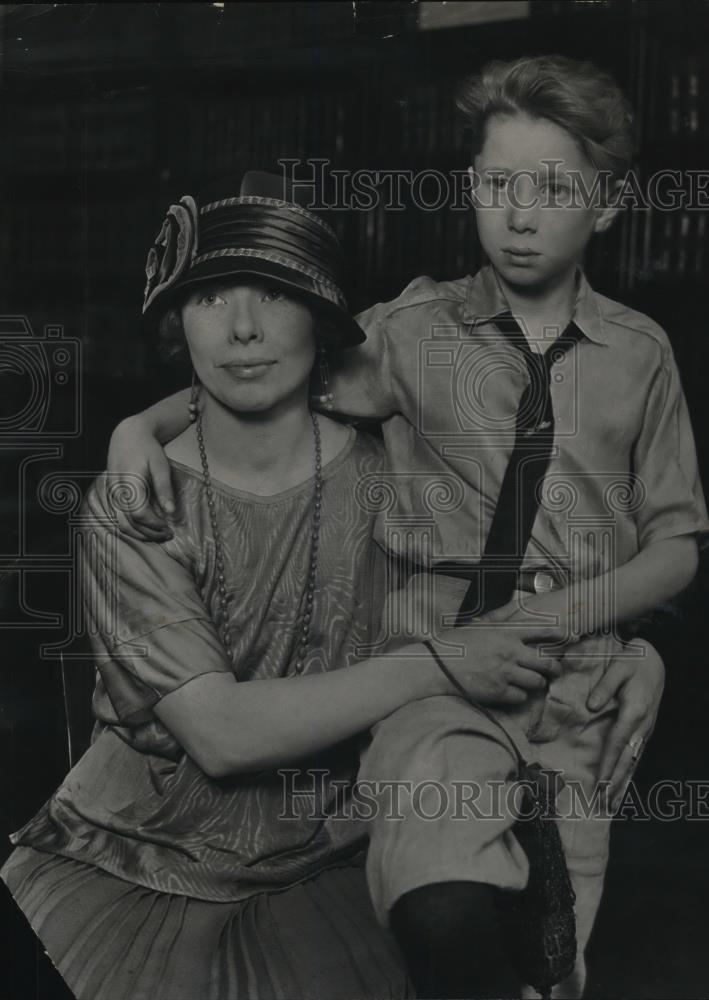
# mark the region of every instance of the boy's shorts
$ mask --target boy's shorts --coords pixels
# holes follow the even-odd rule
[[[518,891],[526,885],[529,864],[512,831],[522,799],[516,782],[517,760],[504,733],[493,722],[458,696],[439,696],[408,703],[377,724],[372,731],[372,741],[364,753],[358,779],[380,789],[377,814],[371,824],[367,868],[369,886],[378,919],[386,927],[392,905],[404,894],[420,886],[443,881],[469,880]],[[590,712],[585,701],[613,657],[624,648],[615,637],[589,637],[574,645],[563,657],[561,676],[553,680],[547,692],[529,695],[525,704],[493,711],[514,740],[525,759],[561,773],[564,786],[557,796],[558,825],[577,899],[577,936],[579,956],[583,956],[600,900],[607,861],[610,823],[604,798],[598,798],[596,783],[607,735],[617,715],[617,701],[610,701],[601,712]]]

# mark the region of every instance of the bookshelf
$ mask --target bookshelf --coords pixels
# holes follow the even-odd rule
[[[89,18],[62,4],[42,18],[4,19],[5,56],[0,124],[9,140],[0,147],[0,195],[7,223],[0,241],[3,309],[22,312],[38,305],[61,309],[89,341],[122,316],[136,351],[119,347],[96,354],[107,375],[119,370],[138,379],[148,374],[129,358],[141,359],[139,314],[143,259],[168,202],[211,178],[252,168],[276,169],[277,158],[327,157],[333,170],[465,171],[469,157],[453,100],[459,81],[491,58],[512,58],[525,53],[559,52],[593,60],[610,70],[627,90],[637,111],[638,174],[644,186],[657,169],[703,169],[709,154],[709,3],[670,4],[662,2],[548,3],[515,4],[516,19],[448,26],[437,17],[437,30],[424,30],[431,16],[409,3],[256,4],[94,5]],[[440,278],[460,275],[480,265],[472,215],[447,208],[426,213],[406,197],[403,211],[383,211],[381,207],[334,217],[352,267],[350,296],[355,309],[394,295],[415,275],[424,272]],[[590,249],[588,269],[601,291],[639,303],[677,288],[690,300],[707,279],[707,208],[701,211],[626,211],[616,226]]]

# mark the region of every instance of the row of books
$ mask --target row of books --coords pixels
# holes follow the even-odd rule
[[[308,94],[287,94],[192,105],[189,147],[192,173],[212,176],[250,166],[275,164],[279,158],[326,157],[339,166],[355,164],[375,169],[408,168],[408,156],[428,154],[435,159],[464,147],[465,140],[461,118],[454,102],[460,79],[448,78],[444,80],[413,84],[376,102],[364,100],[357,90],[324,91]]]
[[[260,2],[237,3],[168,4],[157,13],[174,35],[176,47],[181,51],[204,54],[212,64],[225,62],[231,65],[254,53],[260,60],[266,53],[278,55],[278,48],[288,53],[351,37],[356,29],[360,6],[385,7],[381,2],[365,5],[342,2],[296,3],[272,2]]]
[[[316,156],[339,160],[344,156],[348,123],[346,96],[339,92],[320,91],[313,93],[289,93],[258,97],[244,96],[235,100],[191,102],[185,152],[189,158],[189,171],[196,176],[213,176],[255,167],[273,168],[280,158],[303,158]]]
[[[1,261],[6,283],[51,280],[71,275],[99,275],[109,280],[111,276],[121,279],[134,277],[140,283],[145,260],[165,207],[157,207],[149,199],[134,198],[111,202],[66,200],[49,208],[41,202],[17,203],[12,206],[3,228],[4,238],[0,244]]]
[[[0,169],[21,174],[48,174],[76,169],[98,170],[147,168],[152,164],[154,155],[154,127],[152,98],[145,93],[87,101],[49,99],[46,103],[32,102],[7,102],[2,118],[3,133],[12,137],[12,141],[0,143]]]
[[[461,80],[456,77],[416,85],[404,96],[400,129],[400,142],[403,153],[437,153],[460,149],[465,141],[462,118],[456,107],[456,98]]]
[[[627,281],[630,287],[637,283],[656,280],[670,282],[701,282],[709,279],[709,256],[707,242],[709,231],[709,210],[661,212],[650,208],[642,212],[635,212],[630,222],[630,231]]]
[[[463,78],[459,75],[436,80],[410,83],[378,100],[366,99],[355,89],[281,93],[216,100],[209,96],[191,102],[181,121],[187,124],[181,144],[188,171],[195,176],[212,176],[249,167],[273,165],[281,157],[324,156],[339,164],[366,161],[367,167],[405,167],[405,156],[430,157],[433,164],[449,153],[464,153],[466,142],[464,122],[454,103]],[[123,170],[156,168],[156,129],[154,99],[148,92],[86,101],[8,102],[3,115],[2,130],[13,139],[0,145],[0,169],[25,174],[47,174],[70,170]],[[693,136],[709,136],[709,60],[697,52],[666,59],[647,87],[638,85],[639,116],[649,140]],[[400,158],[398,163],[375,161],[387,153]]]
[[[480,262],[480,253],[476,237],[474,216],[471,211],[441,211],[428,212],[411,207],[402,212],[392,212],[381,204],[370,211],[354,213],[349,217],[344,242],[347,259],[350,266],[352,300],[359,309],[376,300],[387,300],[396,296],[417,275],[426,274],[437,280],[451,279],[476,270]]]
[[[659,137],[700,136],[709,137],[709,110],[705,104],[709,95],[709,68],[706,64],[708,53],[703,58],[698,54],[686,55],[678,55],[668,60],[660,82],[665,94],[665,101],[661,113],[658,117]]]
[[[143,328],[139,302],[112,301],[107,297],[92,295],[90,303],[84,308],[78,328],[87,331],[83,338],[82,361],[85,374],[99,374],[116,378],[144,376],[151,348],[150,337]],[[66,320],[68,330],[71,325],[70,320]]]
[[[464,140],[460,117],[454,104],[459,80],[454,78],[415,84],[377,103],[363,102],[356,90],[321,90],[215,100],[210,97],[191,101],[180,117],[186,128],[181,142],[181,172],[207,177],[255,166],[273,166],[279,158],[326,157],[339,165],[354,158],[370,167],[405,168],[404,157],[414,154],[440,155],[460,148]],[[132,170],[171,167],[165,163],[157,164],[156,126],[153,99],[148,93],[87,101],[16,102],[7,106],[1,127],[13,140],[0,146],[0,170],[26,175],[59,173],[74,170]],[[399,159],[395,164],[377,162],[375,158],[390,149]]]

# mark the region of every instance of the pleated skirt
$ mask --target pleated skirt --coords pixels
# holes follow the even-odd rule
[[[25,847],[16,848],[0,873],[54,964],[78,1000],[338,1000],[402,998],[414,995],[396,946],[377,923],[367,890],[364,869],[356,867],[334,868],[284,891],[260,894],[236,903],[217,903],[158,892],[130,883],[92,866]]]

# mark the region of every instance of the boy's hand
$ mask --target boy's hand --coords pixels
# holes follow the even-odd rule
[[[122,421],[115,429],[110,440],[107,464],[108,472],[113,474],[112,492],[116,491],[115,480],[125,476],[125,493],[132,494],[136,478],[144,482],[137,505],[131,505],[129,509],[115,508],[119,527],[125,534],[139,541],[164,541],[172,537],[172,532],[165,518],[174,513],[174,498],[171,481],[169,464],[162,447],[139,415]],[[151,495],[156,501],[151,504]]]
[[[561,668],[559,661],[535,648],[535,643],[553,643],[559,640],[558,630],[545,626],[505,628],[499,625],[488,627],[477,625],[474,630],[457,628],[440,633],[435,644],[437,650],[449,670],[471,697],[482,704],[519,704],[525,702],[529,693],[544,690],[552,678],[559,676]],[[464,645],[466,650],[463,657],[448,654],[443,643]],[[443,693],[453,693],[454,689],[441,673],[443,683],[441,689]]]
[[[580,625],[578,615],[567,609],[567,591],[558,591],[544,595],[526,594],[521,598],[516,596],[506,604],[485,614],[481,619],[490,623],[521,624],[532,627],[551,627],[562,636],[561,641],[565,644],[577,643],[583,636],[583,630]]]
[[[608,737],[599,774],[599,781],[610,781],[609,796],[612,812],[618,807],[637,764],[642,747],[649,739],[654,728],[664,686],[665,669],[662,659],[651,644],[643,640],[634,640],[645,649],[645,656],[634,658],[617,658],[612,660],[604,674],[589,695],[588,708],[600,712],[614,696],[619,702],[618,716]]]

